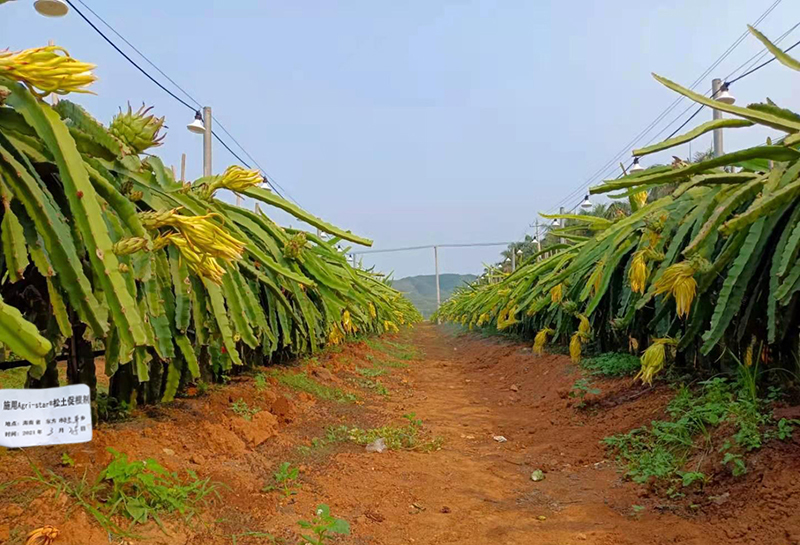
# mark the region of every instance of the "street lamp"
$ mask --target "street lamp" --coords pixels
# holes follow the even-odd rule
[[[205,128],[201,112],[198,110],[195,115],[194,119],[191,123],[187,125],[187,129],[191,132],[197,134],[201,134],[205,132]]]
[[[633,164],[629,170],[629,173],[636,173],[645,170],[640,164],[639,162],[639,158],[635,157],[633,161]]]
[[[212,115],[210,107],[204,107],[202,113],[198,110],[195,115],[195,119],[191,123],[187,125],[187,129],[191,132],[197,134],[203,134],[203,177],[212,176]]]
[[[585,210],[591,209],[592,208],[592,204],[589,198],[589,195],[587,194],[582,202],[581,201],[580,207]]]
[[[36,0],[34,3],[34,7],[39,14],[48,17],[63,17],[69,12],[69,6],[62,0]]]
[[[722,84],[720,91],[716,97],[716,100],[723,103],[731,105],[735,103],[735,98],[729,91],[729,85],[727,82]]]

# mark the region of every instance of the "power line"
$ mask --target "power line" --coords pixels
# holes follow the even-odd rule
[[[549,211],[552,211],[578,197],[598,176],[612,168],[616,168],[616,163],[640,140],[657,124],[677,106],[686,97],[680,96],[675,100],[631,141],[613,157],[596,171],[580,186],[556,203]],[[749,31],[745,31],[734,41],[718,59],[701,74],[689,88],[693,89],[709,75],[724,59],[728,57],[749,34]],[[775,0],[753,24],[754,28],[761,23],[783,0]]]
[[[201,104],[129,41],[125,38],[109,23],[100,16],[82,0],[76,0],[126,44],[138,54],[151,66],[163,76],[193,102],[197,105],[191,105],[170,90],[146,71],[119,47],[73,4],[71,0],[65,0],[76,13],[111,46],[140,72],[152,82],[177,101],[193,111],[198,111]],[[216,117],[212,115],[213,119],[224,133],[233,141],[267,178],[270,184],[278,195],[285,198],[278,189],[283,191],[292,201],[299,204],[276,180],[265,171],[252,156],[233,136]],[[212,134],[225,149],[247,168],[253,168],[244,160],[217,134],[212,129]]]
[[[380,253],[386,253],[415,250],[439,248],[450,248],[473,247],[506,246],[515,243],[511,242],[489,242],[487,243],[458,243],[442,244],[415,246],[403,247],[387,249],[380,249],[349,252],[350,254],[357,255]]]

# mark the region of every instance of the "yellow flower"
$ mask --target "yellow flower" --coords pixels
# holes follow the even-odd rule
[[[504,329],[518,322],[518,321],[515,317],[517,310],[517,306],[503,309],[500,313],[497,320],[497,329],[500,330]]]
[[[654,376],[663,369],[666,358],[666,347],[669,346],[673,347],[677,345],[677,341],[670,338],[659,338],[653,340],[652,344],[646,349],[641,358],[641,368],[633,380],[641,379],[643,383],[652,385]]]
[[[387,331],[392,331],[396,333],[399,332],[399,329],[395,323],[391,321],[385,320],[384,323],[384,329]]]
[[[628,274],[631,289],[633,292],[642,294],[645,292],[646,282],[648,276],[647,265],[645,259],[644,250],[639,250],[634,254]]]
[[[642,191],[632,195],[631,197],[638,207],[641,208],[646,205],[648,196],[648,191]]]
[[[543,328],[536,334],[533,347],[533,353],[537,355],[542,355],[544,351],[544,347],[547,342],[547,337],[552,334],[554,330],[550,328]]]
[[[561,301],[563,297],[563,283],[559,283],[550,290],[551,301],[554,303],[557,303]]]
[[[750,367],[753,365],[753,361],[754,349],[757,337],[753,336],[750,343],[747,348],[745,354],[744,359],[744,363],[746,367]]]
[[[346,333],[351,334],[356,330],[353,323],[352,324],[351,316],[348,310],[345,310],[342,315],[342,323],[343,329]]]
[[[655,282],[656,295],[667,293],[673,296],[676,301],[676,311],[679,317],[685,317],[689,314],[696,291],[697,284],[693,276],[696,270],[691,262],[685,261],[669,266],[659,280]]]
[[[334,324],[329,334],[328,339],[328,345],[337,345],[344,339],[344,335],[339,329],[338,325]]]
[[[580,332],[577,332],[572,335],[569,347],[570,355],[572,363],[578,363],[581,361],[582,345],[582,337]]]
[[[209,199],[217,189],[227,189],[237,192],[242,192],[263,182],[264,178],[258,170],[253,169],[249,170],[237,165],[232,165],[225,170],[223,174],[215,177],[213,181],[204,188],[204,196]]]
[[[178,209],[139,213],[144,228],[155,229],[162,227],[171,227],[179,231],[190,246],[197,252],[220,258],[229,262],[241,259],[244,248],[244,243],[234,238],[218,225],[209,219],[213,217],[221,217],[217,214],[209,214],[202,216],[185,216],[178,214]]]
[[[377,318],[377,314],[376,309],[373,303],[369,301],[368,305],[368,309],[370,317],[373,319]]]
[[[578,317],[580,321],[578,332],[584,337],[588,338],[591,331],[591,325],[587,317],[583,314],[579,314]]]
[[[23,83],[27,85],[31,92],[40,97],[44,97],[52,93],[64,95],[71,92],[86,93],[92,93],[84,88],[90,85],[97,79],[91,72],[96,66],[73,59],[65,49],[57,46],[47,46],[15,52],[0,51],[0,74]],[[41,90],[41,94],[35,90]]]
[[[191,269],[200,276],[206,277],[217,284],[220,284],[225,271],[219,264],[214,257],[207,254],[203,254],[197,251],[181,234],[175,233],[171,233],[158,236],[153,242],[153,249],[158,250],[164,247],[168,244],[173,244],[179,251],[182,257]]]

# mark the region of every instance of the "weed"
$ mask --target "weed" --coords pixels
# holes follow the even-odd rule
[[[581,366],[592,375],[611,377],[631,376],[638,372],[641,366],[640,359],[632,354],[624,353],[609,352],[585,359],[581,362]]]
[[[742,455],[730,452],[726,452],[723,457],[722,464],[727,467],[730,467],[733,475],[738,477],[747,473],[747,469],[746,464]]]
[[[232,403],[231,408],[234,413],[239,416],[243,418],[244,420],[251,421],[254,415],[262,410],[258,407],[249,407],[247,403],[240,397],[238,400]]]
[[[108,394],[98,393],[96,399],[96,405],[98,413],[98,417],[101,421],[110,422],[118,422],[126,420],[130,417],[131,409],[131,405],[125,401],[119,401],[114,397],[110,397]]]
[[[339,426],[330,426],[326,429],[325,436],[312,438],[310,446],[302,445],[298,447],[298,452],[302,455],[306,456],[311,454],[315,451],[321,450],[333,444],[347,441],[349,437],[350,428],[344,424]]]
[[[348,521],[331,516],[329,506],[322,504],[317,507],[314,520],[309,521],[301,520],[297,522],[300,527],[313,533],[313,536],[310,535],[300,534],[304,545],[322,545],[327,542],[333,540],[332,534],[345,535],[350,535],[350,527]]]
[[[238,538],[251,537],[255,538],[266,539],[273,543],[284,543],[283,539],[279,541],[275,536],[265,532],[252,531],[249,531],[236,534],[231,534],[230,536],[232,540],[232,545],[238,545]]]
[[[68,453],[64,452],[61,457],[61,462],[62,466],[69,467],[74,467],[75,465],[75,461]]]
[[[592,387],[591,382],[585,378],[581,378],[574,383],[568,395],[573,398],[579,398],[580,400],[576,405],[577,408],[581,408],[585,407],[585,397],[590,394],[595,395],[602,393],[600,389]]]
[[[745,454],[762,447],[764,442],[774,437],[784,440],[790,438],[793,422],[788,421],[771,428],[772,420],[763,400],[752,401],[752,390],[747,382],[734,384],[723,378],[715,378],[701,383],[701,390],[694,392],[683,386],[667,407],[668,420],[653,421],[650,425],[604,439],[606,446],[615,451],[620,461],[624,463],[627,476],[640,483],[653,479],[671,481],[676,485],[687,486],[706,481],[706,476],[696,471],[682,471],[691,458],[702,459],[716,450],[723,455],[722,464],[737,477],[747,472]],[[724,423],[732,424],[733,433],[723,439],[719,449],[713,444],[712,429]]]
[[[371,368],[357,368],[356,371],[359,374],[365,377],[372,378],[382,376],[388,373],[388,371],[384,369],[377,367],[373,367]]]
[[[704,473],[700,472],[684,472],[680,474],[682,486],[688,488],[695,484],[699,483],[701,489],[708,481],[708,477]]]
[[[350,439],[360,445],[366,445],[382,437],[390,450],[415,450],[427,452],[441,449],[444,440],[440,437],[429,439],[422,437],[422,420],[417,418],[413,412],[403,416],[409,423],[403,426],[394,426],[388,425],[366,430],[355,428],[351,429],[349,433]]]
[[[254,378],[254,381],[256,390],[261,391],[268,389],[268,385],[267,378],[266,374],[262,373],[258,373]]]
[[[197,382],[197,389],[198,395],[203,396],[207,394],[210,388],[210,384],[202,380],[201,380]]]
[[[378,380],[360,379],[356,381],[359,386],[373,390],[380,395],[387,397],[390,395],[389,391],[383,383]]]
[[[129,462],[127,455],[108,447],[113,459],[100,474],[94,484],[89,484],[85,474],[78,482],[72,482],[50,471],[45,473],[31,463],[34,475],[14,482],[29,481],[36,482],[54,489],[56,498],[63,494],[70,496],[107,531],[122,536],[134,536],[114,522],[114,517],[121,516],[130,519],[132,524],[143,524],[152,519],[164,530],[159,514],[176,512],[188,518],[194,515],[198,506],[205,503],[209,495],[216,495],[217,485],[208,479],[200,480],[194,472],[187,471],[188,479],[180,479],[177,473],[169,473],[154,459]]]
[[[291,466],[290,462],[283,462],[278,469],[273,475],[275,481],[275,485],[268,485],[264,487],[263,491],[279,490],[286,498],[297,493],[296,488],[300,486],[295,482],[299,475],[299,468]]]
[[[792,438],[793,431],[795,425],[800,425],[800,420],[796,419],[792,419],[788,420],[784,418],[781,418],[778,423],[776,429],[774,433],[775,437],[783,441],[787,441]]]
[[[281,372],[276,372],[276,376],[279,382],[291,388],[309,393],[320,399],[351,403],[358,400],[357,396],[345,392],[338,388],[321,384],[312,379],[304,372],[294,374],[286,371]]]
[[[377,364],[385,368],[395,368],[404,369],[409,367],[409,364],[398,361],[387,360],[389,361],[381,361]]]
[[[209,494],[216,494],[216,485],[210,483],[210,479],[199,480],[194,472],[188,471],[188,481],[183,483],[176,473],[167,472],[155,459],[130,462],[126,454],[109,448],[114,460],[100,473],[92,498],[100,498],[109,516],[120,514],[128,517],[135,523],[145,523],[151,517],[161,526],[158,513],[164,512],[168,513],[177,512],[185,516],[194,515],[197,504],[204,503]]]

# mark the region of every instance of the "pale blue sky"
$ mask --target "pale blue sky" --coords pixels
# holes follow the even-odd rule
[[[688,86],[775,0],[728,0],[724,2],[678,0],[540,1],[315,1],[83,0],[200,101],[213,107],[215,114],[260,163],[305,208],[341,226],[375,239],[375,248],[518,239],[539,211],[549,210],[584,181],[654,119],[675,97],[651,78],[651,70]],[[168,137],[158,152],[168,164],[179,165],[181,152],[188,153],[190,178],[201,171],[201,139],[184,130],[193,115],[143,77],[74,14],[51,21],[35,14],[31,0],[19,0],[0,6],[0,47],[18,49],[46,44],[51,38],[82,60],[98,63],[96,95],[76,97],[98,118],[108,122],[120,105],[145,102],[167,118]],[[731,88],[740,105],[769,98],[796,111],[797,74],[775,63]],[[364,261],[401,276],[433,272],[432,251],[372,256]],[[496,258],[499,248],[442,250],[442,272],[475,272]],[[758,28],[775,38],[800,20],[800,3],[784,0]],[[723,78],[762,48],[750,36],[711,75]],[[730,150],[762,141],[767,131],[727,132],[726,148]],[[215,170],[220,171],[235,159],[215,143]],[[785,40],[784,46],[800,39],[800,28]],[[689,126],[711,118],[705,110]],[[641,142],[648,141],[667,124],[663,122]],[[667,117],[671,121],[689,102]],[[674,153],[686,156],[686,145]],[[710,88],[710,78],[698,90]]]

